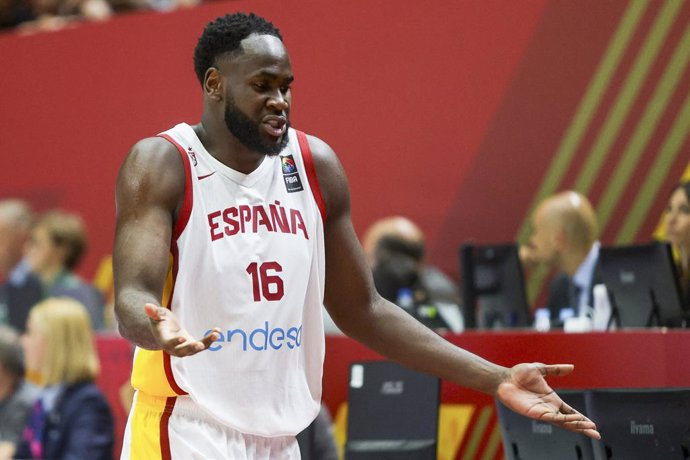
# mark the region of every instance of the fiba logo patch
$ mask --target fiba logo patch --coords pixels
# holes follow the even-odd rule
[[[303,189],[297,168],[294,159],[292,155],[280,156],[283,177],[285,182],[287,192],[290,193],[302,191]]]

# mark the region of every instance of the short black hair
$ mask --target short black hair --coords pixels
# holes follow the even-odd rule
[[[223,54],[235,52],[240,49],[240,42],[252,34],[271,35],[283,40],[280,31],[272,23],[253,13],[248,14],[242,13],[233,13],[218,18],[207,24],[195,47],[194,54],[194,65],[196,74],[202,86],[207,69],[216,65],[216,58]]]

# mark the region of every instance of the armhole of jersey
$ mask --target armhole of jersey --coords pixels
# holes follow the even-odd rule
[[[298,141],[300,148],[311,190],[321,215],[323,223],[325,225],[327,213],[325,203],[320,188],[314,165],[312,154],[308,142],[308,140],[305,133],[295,130],[297,135]]]
[[[170,287],[171,291],[169,297],[166,308],[172,309],[172,300],[174,293],[178,267],[178,250],[176,242],[188,223],[191,213],[193,198],[190,161],[187,156],[185,149],[167,134],[160,134],[159,136],[165,139],[175,146],[182,157],[185,173],[185,188],[182,208],[174,227],[171,242],[172,264],[172,282]],[[186,395],[187,393],[177,384],[173,373],[169,354],[164,351],[161,351],[163,358],[163,367],[168,383],[174,392],[179,395]]]
[[[189,220],[192,208],[193,201],[193,197],[191,173],[191,169],[189,160],[184,148],[167,134],[160,134],[159,136],[165,139],[175,146],[180,154],[182,159],[185,172],[185,188],[183,202],[181,210],[173,229],[173,241],[176,241],[184,230]]]

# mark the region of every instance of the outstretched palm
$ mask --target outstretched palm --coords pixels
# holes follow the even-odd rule
[[[209,332],[206,336],[199,340],[195,339],[182,327],[174,314],[170,311],[152,304],[146,304],[144,308],[146,313],[149,318],[153,335],[161,346],[168,354],[179,357],[190,356],[206,349],[219,337],[219,329],[215,328]]]
[[[594,423],[565,403],[561,399],[547,383],[544,377],[551,376],[567,375],[573,371],[574,365],[548,365],[537,363],[516,365],[511,370],[508,378],[498,386],[497,396],[506,406],[518,413],[537,420],[551,423],[569,430],[579,432],[596,439],[601,439]]]

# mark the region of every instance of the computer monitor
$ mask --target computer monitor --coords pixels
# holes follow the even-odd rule
[[[656,242],[648,244],[610,247],[601,247],[599,256],[603,281],[606,286],[612,309],[611,320],[617,327],[683,326],[684,313],[676,266],[673,260],[670,246],[665,243]]]
[[[613,389],[611,390],[593,390],[585,394],[587,415],[596,425],[602,436],[601,440],[592,442],[596,459],[685,459],[690,458],[690,390],[686,389]]]
[[[348,396],[348,415],[347,442],[345,448],[345,460],[353,460],[386,459],[391,460],[435,460],[437,455],[438,419],[440,396],[440,378],[414,371],[389,361],[354,362],[350,368],[350,378]]]
[[[554,459],[565,460],[594,460],[594,455],[591,440],[587,436],[563,429],[548,423],[537,421],[514,412],[497,400],[496,404],[503,442],[505,459],[510,460],[550,460]],[[557,393],[566,403],[581,413],[585,413],[585,392],[576,390],[561,390]]]
[[[480,245],[465,242],[460,249],[461,275],[461,287],[463,302],[465,328],[494,329],[530,326],[530,314],[525,287],[522,265],[519,259],[518,248],[515,244]]]

